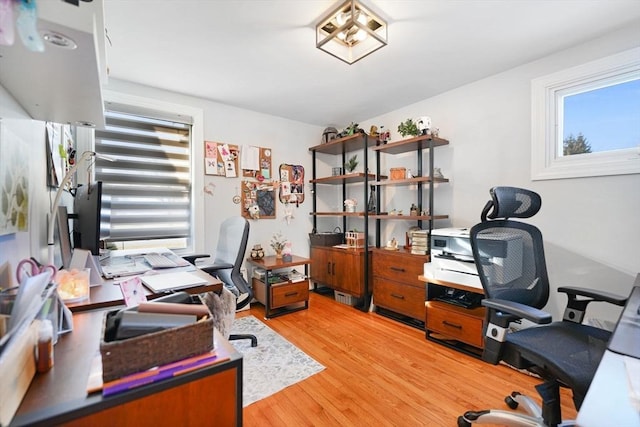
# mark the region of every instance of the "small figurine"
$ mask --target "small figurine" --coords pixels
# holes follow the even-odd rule
[[[418,214],[418,209],[416,205],[412,203],[410,209],[410,216],[417,216]]]

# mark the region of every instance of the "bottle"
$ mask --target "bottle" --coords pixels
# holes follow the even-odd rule
[[[53,328],[51,320],[47,319],[39,321],[37,351],[37,372],[42,373],[48,372],[52,368],[54,363],[53,344]]]

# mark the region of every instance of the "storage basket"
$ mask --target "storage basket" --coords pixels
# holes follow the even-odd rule
[[[344,233],[334,231],[332,232],[309,233],[309,237],[311,246],[332,246],[342,244],[344,237]]]
[[[133,373],[144,371],[153,367],[170,363],[190,357],[205,353],[213,349],[213,319],[209,316],[192,324],[187,325],[116,341],[105,341],[106,324],[109,318],[116,315],[119,310],[105,313],[100,344],[100,352],[102,356],[103,382],[111,381]]]
[[[392,180],[396,180],[405,179],[406,177],[406,168],[402,167],[398,167],[400,168],[390,168],[390,179]]]
[[[355,306],[357,301],[357,298],[351,295],[335,290],[334,291],[334,295],[335,299],[337,302],[351,306]]]

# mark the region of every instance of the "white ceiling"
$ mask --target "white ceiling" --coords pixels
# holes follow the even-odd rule
[[[111,44],[106,50],[110,77],[195,96],[234,106],[321,126],[332,125],[342,128],[352,121],[356,122],[382,114],[600,36],[608,32],[636,23],[640,37],[640,0],[362,0],[388,21],[389,45],[353,65],[348,65],[315,48],[314,22],[340,2],[333,0],[105,0],[105,23]]]

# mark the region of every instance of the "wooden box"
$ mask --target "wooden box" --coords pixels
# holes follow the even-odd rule
[[[402,167],[397,167],[399,168],[391,168],[390,171],[390,179],[393,180],[398,180],[405,179],[406,177],[406,168]]]
[[[25,326],[24,329],[17,331],[16,336],[12,340],[4,349],[0,358],[0,426],[7,426],[11,421],[30,385],[36,371],[35,350],[37,339],[37,322],[32,322],[29,326]]]
[[[208,316],[192,324],[121,340],[108,340],[106,326],[111,316],[115,316],[119,310],[105,313],[100,345],[100,351],[102,356],[103,376],[103,381],[108,382],[130,374],[143,371],[153,367],[173,362],[208,352],[213,349],[213,319]]]

